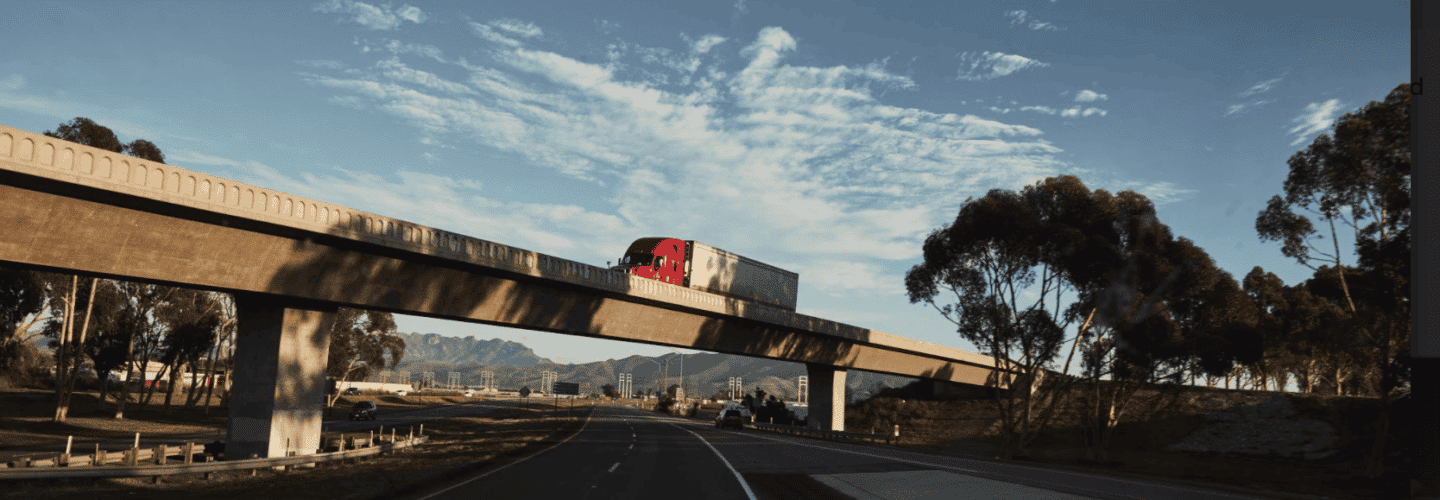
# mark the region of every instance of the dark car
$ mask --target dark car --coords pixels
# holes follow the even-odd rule
[[[345,395],[357,395],[361,394],[359,388],[352,387],[347,389],[342,393]]]
[[[356,420],[363,419],[374,420],[377,416],[378,408],[374,402],[366,401],[355,403],[349,413],[349,420]]]
[[[738,430],[743,430],[744,424],[744,417],[740,410],[726,410],[717,426],[722,428],[727,427],[732,427]]]

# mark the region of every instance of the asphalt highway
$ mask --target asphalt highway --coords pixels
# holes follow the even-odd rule
[[[577,434],[512,463],[443,484],[410,496],[410,500],[567,498],[572,499],[742,499],[746,500],[819,499],[883,499],[1070,500],[1093,499],[1138,500],[1232,500],[1294,497],[1264,492],[1223,491],[1173,482],[1106,475],[1078,470],[995,460],[938,456],[880,445],[823,441],[752,430],[715,429],[713,421],[665,416],[624,407],[598,406]]]

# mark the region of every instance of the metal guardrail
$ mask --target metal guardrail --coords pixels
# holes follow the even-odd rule
[[[879,443],[898,444],[899,440],[898,429],[893,435],[889,433],[881,434],[857,433],[815,429],[805,427],[769,424],[756,422],[748,425],[756,429],[792,435],[818,437],[830,439],[840,439],[870,441]]]
[[[282,457],[247,459],[185,464],[165,465],[102,466],[71,464],[57,467],[53,466],[60,458],[35,463],[51,463],[51,467],[29,467],[0,469],[0,481],[10,480],[76,478],[133,477],[153,477],[158,481],[159,476],[200,473],[206,473],[209,480],[209,473],[224,471],[256,469],[270,467],[284,467],[365,457],[403,449],[427,442],[429,436],[421,435],[413,438],[382,443],[378,445],[368,444],[360,448],[323,453]],[[148,461],[155,454],[149,449],[130,449],[123,453],[148,452],[148,456],[136,453],[137,457],[145,456]]]

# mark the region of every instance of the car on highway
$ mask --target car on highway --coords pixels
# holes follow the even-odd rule
[[[399,390],[394,393],[398,396],[406,396],[409,392],[405,390]]]
[[[362,419],[375,420],[377,417],[378,409],[376,403],[369,401],[363,401],[355,404],[349,412],[349,420],[358,420]]]
[[[345,395],[360,395],[360,388],[352,387],[347,389],[342,393]]]
[[[717,428],[733,427],[738,430],[743,430],[746,418],[742,414],[740,410],[731,409],[723,412],[717,420]]]
[[[467,390],[462,394],[466,397],[473,397],[475,391],[471,390]]]

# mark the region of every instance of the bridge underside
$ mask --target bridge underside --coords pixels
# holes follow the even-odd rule
[[[854,369],[950,382],[967,386],[1004,386],[991,369],[653,301],[363,242],[0,170],[0,245],[0,261],[58,271],[235,293],[240,304],[235,395],[231,408],[230,445],[264,456],[280,456],[287,437],[296,453],[312,453],[318,444],[328,338],[319,326],[328,323],[336,307],[343,306],[806,363],[811,376],[811,401],[832,409],[826,425],[843,430],[843,383],[845,370]]]

